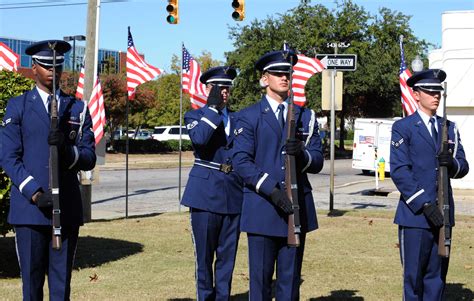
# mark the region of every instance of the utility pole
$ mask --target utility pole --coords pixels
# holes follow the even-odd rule
[[[84,89],[83,98],[87,106],[87,103],[90,98],[92,92],[97,69],[96,64],[97,66],[98,26],[98,17],[100,5],[100,0],[89,0],[88,3],[87,24],[86,33],[86,49],[85,68]],[[84,218],[84,222],[91,222],[91,192],[92,176],[91,172],[83,172],[82,170],[80,175],[81,181],[81,189]]]

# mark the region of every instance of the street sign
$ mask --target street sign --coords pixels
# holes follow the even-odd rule
[[[357,62],[357,55],[353,54],[320,54],[315,57],[319,59],[326,69],[332,70],[349,71],[355,71]]]

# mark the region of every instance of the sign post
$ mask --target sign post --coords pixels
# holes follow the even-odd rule
[[[346,48],[350,46],[350,44],[340,43],[328,43],[328,47],[335,47],[335,54],[320,54],[315,57],[319,59],[326,69],[331,70],[331,111],[330,115],[331,121],[330,134],[330,177],[329,210],[333,212],[334,206],[334,170],[335,148],[335,113],[336,83],[336,71],[356,71],[357,55],[353,54],[337,54],[338,46]]]

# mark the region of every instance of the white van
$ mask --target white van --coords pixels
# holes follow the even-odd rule
[[[390,173],[390,156],[391,134],[391,129],[394,122],[401,118],[359,118],[355,120],[354,127],[353,155],[352,160],[352,168],[361,170],[365,174],[375,171],[377,165],[375,156],[377,151],[377,163],[383,158],[385,162],[385,171]]]
[[[180,140],[179,125],[174,125],[172,126],[160,126],[154,127],[154,130],[152,135],[153,139],[160,141],[175,140]],[[190,140],[186,126],[182,126],[182,132],[181,136],[182,140]]]

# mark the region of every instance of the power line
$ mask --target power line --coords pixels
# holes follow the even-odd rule
[[[39,4],[43,3],[60,2],[66,2],[62,0],[51,0],[49,1],[43,1],[25,2],[7,3],[0,4],[2,6],[22,5]]]
[[[69,6],[73,6],[89,4],[86,2],[67,3],[57,4],[53,4],[35,5],[33,4],[49,3],[52,1],[40,1],[38,2],[30,2],[6,4],[0,4],[3,5],[13,5],[24,4],[26,5],[18,6],[14,6],[4,7],[0,6],[0,10],[16,9],[29,8],[44,8],[48,7]],[[110,3],[125,2],[129,2],[129,0],[105,0],[100,3],[105,4]],[[65,2],[63,1],[53,1],[56,2]]]

